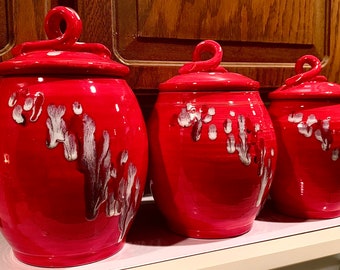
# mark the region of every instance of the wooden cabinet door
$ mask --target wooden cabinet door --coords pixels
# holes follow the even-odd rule
[[[46,39],[46,36],[44,30],[44,19],[46,14],[51,7],[51,0],[0,0],[0,60],[3,61],[12,57],[10,50],[17,44],[27,41]]]
[[[157,89],[158,84],[177,74],[178,68],[186,62],[191,60],[191,55],[196,44],[205,39],[213,39],[221,43],[224,53],[222,65],[232,72],[239,72],[260,82],[264,92],[279,86],[290,76],[294,74],[294,66],[296,59],[305,54],[313,54],[321,60],[323,65],[323,73],[331,81],[340,82],[340,0],[199,0],[101,0],[97,1],[87,0],[0,0],[0,28],[0,54],[3,60],[10,56],[9,51],[14,45],[29,40],[45,39],[43,24],[45,13],[52,7],[58,5],[65,5],[76,9],[83,22],[83,32],[80,40],[87,42],[99,42],[105,44],[113,54],[113,58],[129,66],[132,71],[127,79],[131,87],[137,91],[141,89]]]
[[[294,74],[294,66],[297,59],[304,54],[312,54],[318,57],[323,63],[323,73],[332,81],[340,82],[340,0],[202,0],[198,1],[190,0],[131,0],[103,1],[77,0],[78,11],[87,26],[94,22],[95,27],[86,27],[83,38],[106,43],[113,53],[115,58],[131,68],[131,73],[128,80],[133,89],[156,89],[158,84],[176,74],[179,67],[185,62],[190,60],[195,45],[203,39],[214,39],[222,45],[224,51],[223,64],[229,71],[238,72],[259,81],[263,88],[274,88],[282,84],[286,78]]]

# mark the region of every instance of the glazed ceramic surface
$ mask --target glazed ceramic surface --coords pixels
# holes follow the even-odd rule
[[[1,230],[19,260],[29,264],[44,266],[72,266],[91,262],[108,257],[122,248],[129,228],[139,206],[145,184],[147,165],[147,138],[145,126],[139,106],[131,90],[121,76],[128,74],[128,68],[112,61],[108,50],[100,44],[85,44],[76,42],[81,32],[81,22],[78,16],[72,9],[57,7],[49,12],[45,20],[46,31],[50,40],[26,43],[15,48],[13,59],[0,64],[0,90],[0,152],[2,159],[0,166],[0,218]],[[61,20],[66,20],[67,26],[64,34],[58,32]]]
[[[267,196],[275,168],[276,154],[276,146],[275,133],[270,119],[257,91],[258,83],[242,75],[228,72],[218,65],[222,58],[222,50],[218,43],[209,40],[201,43],[195,49],[192,63],[185,64],[180,70],[180,74],[161,84],[158,98],[148,126],[150,150],[150,167],[151,187],[156,203],[166,218],[171,229],[178,233],[194,238],[221,238],[239,235],[249,231],[256,216]],[[201,53],[212,53],[212,59],[200,60]]]
[[[285,85],[270,94],[272,102],[269,110],[276,130],[278,145],[278,161],[277,170],[272,188],[272,198],[277,208],[284,213],[295,216],[309,218],[331,218],[340,216],[340,183],[339,179],[340,165],[340,85],[328,82],[325,77],[318,75],[321,70],[321,63],[315,56],[307,55],[300,58],[296,64],[296,75],[286,81]],[[313,68],[305,73],[303,69],[303,64],[308,64]]]

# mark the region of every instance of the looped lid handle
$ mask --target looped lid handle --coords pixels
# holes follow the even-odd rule
[[[193,61],[185,64],[179,69],[179,74],[160,84],[158,89],[163,92],[177,92],[200,91],[257,91],[259,87],[259,83],[247,77],[237,73],[229,72],[220,65],[223,55],[223,51],[220,45],[216,41],[210,40],[206,40],[199,43],[195,48],[192,57]],[[202,60],[204,53],[208,53],[212,55],[208,60]]]
[[[13,55],[16,56],[34,51],[45,50],[58,50],[67,51],[88,52],[96,54],[103,57],[111,57],[111,53],[104,45],[97,43],[85,43],[77,42],[82,32],[82,23],[80,18],[74,10],[70,8],[61,6],[57,6],[49,11],[45,18],[44,26],[46,34],[49,40],[45,40],[33,42],[25,42],[13,48],[12,51]],[[62,32],[60,27],[63,21],[67,24],[64,32]]]
[[[287,79],[283,85],[274,91],[269,94],[269,98],[273,100],[283,100],[287,99],[292,100],[306,99],[321,100],[321,99],[340,98],[340,85],[334,83],[328,82],[327,77],[319,75],[322,69],[320,60],[316,57],[312,55],[304,55],[298,59],[295,66],[295,70],[297,74]],[[304,68],[303,68],[305,64],[311,65],[311,69],[304,72]]]
[[[196,46],[192,56],[193,62],[185,63],[179,70],[179,74],[184,74],[198,72],[207,72],[211,71],[211,72],[215,71],[220,72],[228,72],[223,67],[219,66],[222,60],[223,52],[221,46],[216,42],[212,40],[205,40],[200,43]],[[201,59],[203,53],[211,53],[212,55],[211,59],[205,60]]]
[[[292,86],[300,84],[304,82],[313,81],[321,81],[319,82],[327,81],[327,79],[325,76],[321,76],[319,75],[321,71],[322,68],[320,60],[316,57],[312,55],[304,55],[298,59],[295,65],[295,72],[298,74],[288,78],[285,82],[286,86]],[[312,68],[304,73],[304,68],[303,68],[305,64],[309,64]]]

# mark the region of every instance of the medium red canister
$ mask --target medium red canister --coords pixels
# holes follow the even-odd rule
[[[259,83],[240,74],[228,72],[220,64],[222,57],[222,50],[219,44],[211,40],[206,40],[197,45],[193,54],[193,62],[187,63],[179,70],[180,74],[159,85],[159,95],[148,125],[150,152],[150,167],[151,189],[157,204],[167,220],[170,228],[177,233],[196,238],[222,238],[236,236],[249,231],[255,218],[267,196],[275,168],[277,152],[275,134],[269,115],[259,95]],[[211,58],[202,61],[201,57],[211,53]]]
[[[284,85],[270,94],[271,104],[269,109],[276,132],[278,145],[278,161],[276,174],[272,186],[271,197],[277,209],[289,215],[305,218],[331,218],[340,216],[340,160],[339,156],[340,146],[340,85],[329,82],[324,76],[320,76],[321,66],[319,59],[311,55],[306,55],[297,60],[295,68],[297,74],[286,80]],[[306,63],[312,68],[306,72],[303,68]]]
[[[122,248],[128,231],[140,203],[145,184],[148,155],[146,127],[137,101],[132,91],[122,77],[128,74],[129,68],[111,60],[109,50],[101,44],[89,44],[77,42],[82,29],[81,21],[76,12],[71,9],[57,6],[46,15],[45,28],[49,40],[23,43],[13,49],[14,58],[0,64],[0,154],[2,158],[0,164],[0,226],[3,234],[13,249],[15,256],[20,260],[28,264],[51,267],[72,266],[97,261],[117,252]],[[60,31],[61,22],[66,22],[65,33]]]

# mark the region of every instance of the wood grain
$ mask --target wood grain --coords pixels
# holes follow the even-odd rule
[[[136,92],[153,93],[160,83],[177,74],[178,68],[185,62],[191,60],[192,51],[197,43],[203,39],[212,38],[220,42],[224,51],[223,64],[229,71],[238,72],[257,80],[261,83],[263,94],[281,85],[286,78],[294,74],[294,64],[297,58],[305,54],[314,54],[323,61],[323,73],[332,81],[340,83],[340,0],[256,0],[252,1],[240,0],[231,1],[217,0],[204,0],[200,1],[186,0],[110,0],[93,1],[89,0],[40,0],[1,0],[0,5],[2,16],[2,35],[0,35],[1,54],[3,61],[11,57],[10,50],[14,44],[46,38],[43,28],[44,17],[50,8],[57,5],[67,5],[77,10],[83,22],[83,32],[80,41],[104,43],[113,53],[113,58],[129,66],[131,71],[127,79],[129,84]]]
[[[339,80],[329,66],[331,64],[339,71],[339,67],[333,57],[335,51],[339,50],[339,45],[333,42],[338,38],[339,12],[339,0],[322,0],[304,1],[280,0],[230,1],[209,0],[199,1],[128,0],[113,2],[113,49],[117,59],[130,66],[132,72],[128,80],[134,89],[154,89],[161,82],[176,74],[179,67],[186,61],[190,61],[192,52],[196,44],[204,38],[213,38],[221,44],[224,51],[223,64],[228,70],[238,72],[259,81],[263,88],[274,88],[280,86],[286,78],[294,74],[294,64],[299,57],[306,54],[313,54],[323,61],[326,75],[333,81]]]
[[[46,39],[46,37],[43,26],[45,16],[51,6],[51,2],[48,0],[39,1],[35,0],[16,0],[12,1],[9,0],[5,1],[6,9],[6,17],[7,19],[6,30],[8,33],[8,43],[2,49],[2,53],[1,57],[2,61],[8,59],[12,57],[10,50],[17,44],[20,44],[26,41],[33,41],[37,40]]]
[[[329,48],[327,57],[324,60],[324,66],[323,73],[328,77],[329,81],[340,83],[340,0],[333,0],[331,4],[329,12],[331,18],[329,28],[330,34],[329,45],[328,43]]]
[[[312,44],[314,39],[313,22],[313,18],[317,12],[315,3],[320,3],[325,1],[295,0],[275,0],[229,1],[220,0],[182,1],[156,0],[138,0],[138,34],[140,37],[163,38],[192,39],[217,39],[227,41],[265,42],[280,43],[303,44]],[[318,17],[317,25],[323,24],[324,17]]]
[[[6,52],[7,48],[13,44],[13,38],[14,40],[13,33],[13,20],[11,14],[12,6],[10,1],[1,0],[0,3],[0,55],[4,54]]]

